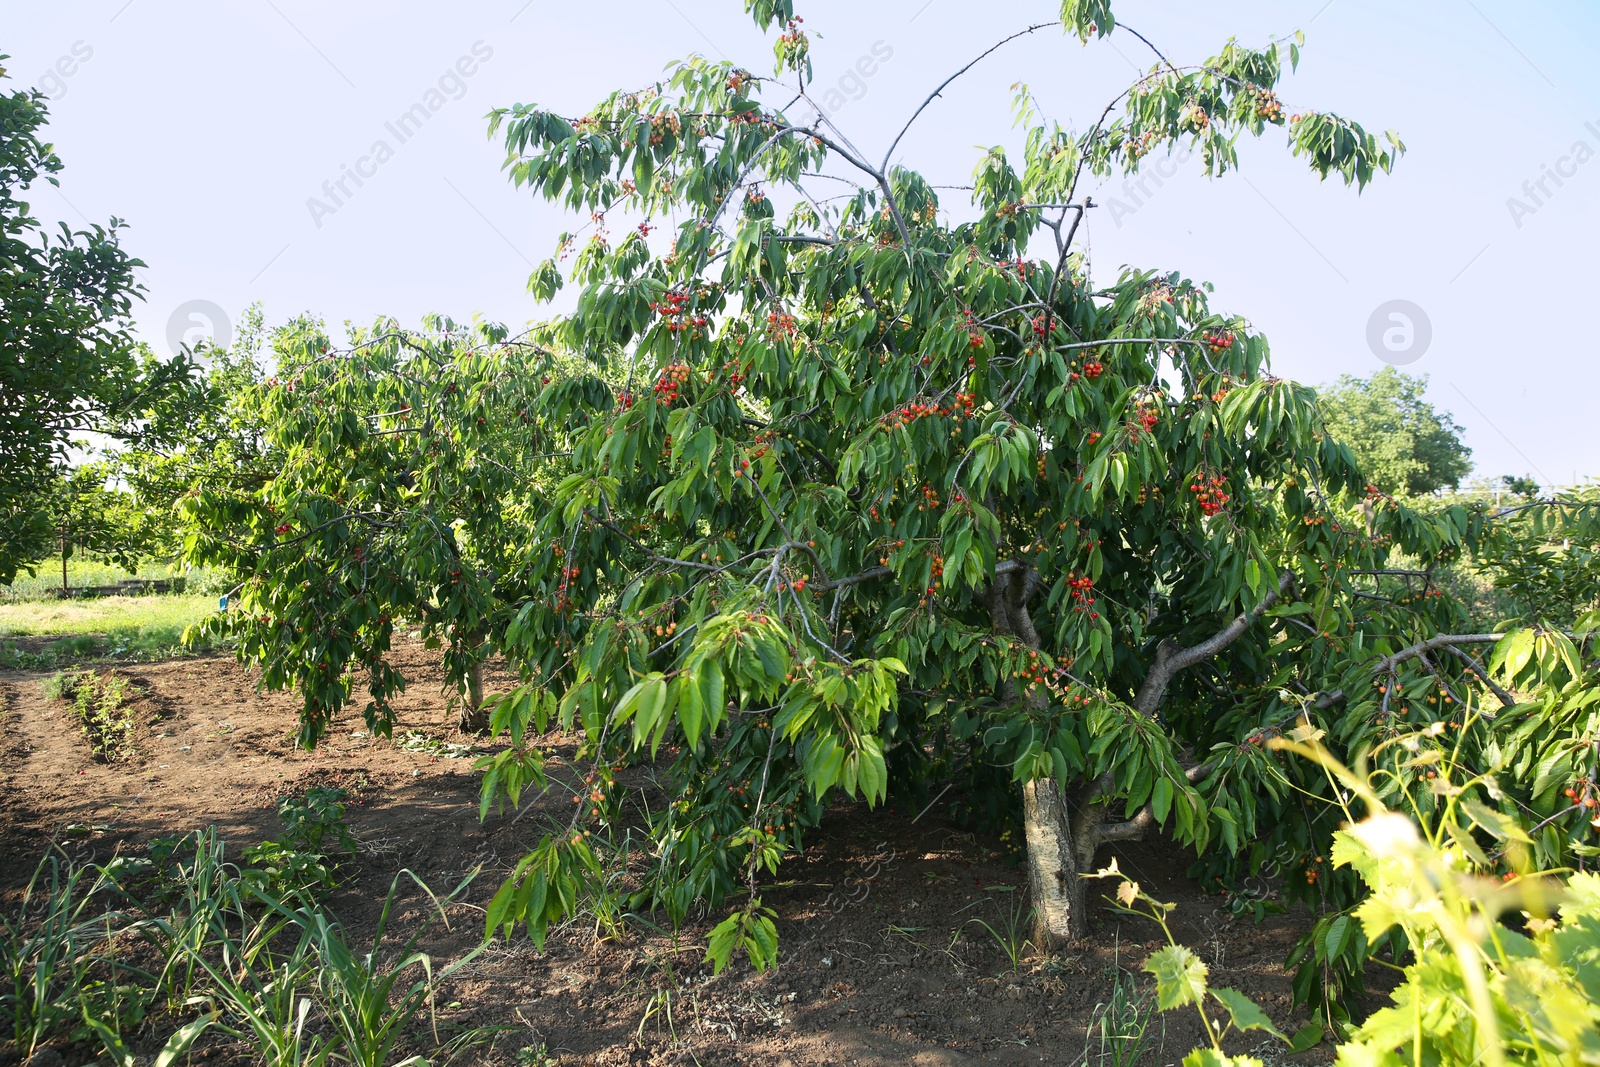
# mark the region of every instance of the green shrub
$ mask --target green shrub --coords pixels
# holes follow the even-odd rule
[[[286,797],[279,802],[278,815],[286,830],[277,839],[282,843],[313,852],[326,852],[325,845],[333,838],[344,852],[354,853],[356,845],[346,823],[346,804],[350,794],[345,788],[320,786],[307,789],[303,795]]]

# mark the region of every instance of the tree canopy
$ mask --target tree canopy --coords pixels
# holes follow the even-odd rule
[[[1111,284],[1093,284],[1075,247],[1093,178],[1137,170],[1151,154],[1185,143],[1214,177],[1236,166],[1238,140],[1279,130],[1315,174],[1359,187],[1394,164],[1402,145],[1341,117],[1280,102],[1278,83],[1299,58],[1299,40],[1225,45],[1207,61],[1180,67],[1123,26],[1153,66],[1080,129],[1045,117],[1025,85],[1016,95],[1023,149],[980,152],[968,204],[952,208],[919,171],[860,151],[808,97],[810,37],[788,4],[762,0],[747,7],[775,35],[775,75],[692,56],[654,85],[615,92],[581,114],[524,104],[493,113],[511,180],[585,219],[528,283],[543,299],[573,285],[572,309],[524,332],[435,318],[416,331],[383,319],[342,339],[303,319],[274,336],[279,372],[249,393],[274,476],[258,485],[200,483],[184,502],[191,558],[236,569],[239,609],[216,621],[273,686],[303,691],[302,741],[312,744],[364,683],[367,722],[389,731],[399,677],[386,656],[400,619],[419,619],[464,694],[484,656],[502,653],[521,683],[489,704],[489,728],[509,743],[484,762],[484,813],[546,785],[545,733],[558,724],[583,736],[574,809],[520,862],[489,908],[490,931],[524,925],[536,936],[582,903],[619,915],[613,872],[626,867],[633,907],[735,904],[710,946],[720,964],[739,946],[763,963],[777,950],[760,886],[840,795],[877,805],[893,790],[925,799],[936,782],[958,785],[954,817],[1022,825],[1042,945],[1083,931],[1082,881],[1100,845],[1161,828],[1202,850],[1207,874],[1293,869],[1288,893],[1340,909],[1355,902],[1358,880],[1326,866],[1327,841],[1343,817],[1320,768],[1278,758],[1264,743],[1281,734],[1323,737],[1344,756],[1384,746],[1395,789],[1412,790],[1423,774],[1389,738],[1455,721],[1464,679],[1488,675],[1471,650],[1494,641],[1433,584],[1434,569],[1490,544],[1499,516],[1457,505],[1424,515],[1370,481],[1312,389],[1272,375],[1268,340],[1179,271],[1128,268]],[[1119,31],[1108,6],[1066,2],[1059,18],[1008,37],[1063,28],[1086,42]],[[623,822],[621,770],[644,762],[666,798],[635,828]],[[629,834],[650,837],[650,865],[627,867]],[[1330,974],[1314,953],[1302,968],[1304,997]],[[1546,530],[1587,513],[1541,506]]]
[[[1471,469],[1471,450],[1461,441],[1461,431],[1447,411],[1440,412],[1424,398],[1428,376],[1413,377],[1388,366],[1366,378],[1344,375],[1320,391],[1322,411],[1330,432],[1351,449],[1369,479],[1385,493],[1422,497],[1446,488],[1456,488]]]
[[[165,364],[139,349],[130,336],[132,305],[140,290],[132,271],[143,264],[125,253],[118,242],[119,219],[75,233],[63,223],[56,235],[47,234],[22,196],[41,181],[55,185],[63,162],[40,136],[48,118],[45,95],[32,89],[0,94],[0,584],[8,584],[19,569],[49,553],[53,530],[39,494],[51,483],[53,469],[63,462],[72,433],[93,430],[131,438],[140,435],[139,419],[173,383],[189,374],[185,360]]]

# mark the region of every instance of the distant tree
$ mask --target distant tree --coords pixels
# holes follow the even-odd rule
[[[147,438],[139,447],[119,450],[107,456],[115,479],[134,493],[142,509],[148,550],[153,557],[176,558],[182,547],[177,517],[177,504],[196,486],[231,486],[241,491],[252,491],[272,479],[281,466],[281,456],[271,455],[259,413],[250,402],[251,391],[270,376],[263,316],[259,305],[248,308],[240,317],[233,342],[225,348],[197,347],[195,356],[205,362],[205,369],[165,392],[146,414],[144,425]]]
[[[1531,500],[1539,496],[1540,488],[1539,482],[1529,476],[1504,475],[1500,480],[1506,491],[1513,495],[1526,500]]]
[[[37,514],[52,532],[51,555],[60,560],[62,588],[69,586],[67,566],[70,559],[79,556],[117,564],[132,572],[149,554],[160,528],[149,523],[139,500],[125,488],[112,484],[109,467],[103,463],[89,463],[61,471],[48,487],[35,495],[32,502]],[[41,552],[30,562],[38,562],[44,557]]]
[[[1421,497],[1446,487],[1455,488],[1469,471],[1471,450],[1460,440],[1461,429],[1447,412],[1439,412],[1423,398],[1428,377],[1412,377],[1387,366],[1366,379],[1343,374],[1334,385],[1321,388],[1321,406],[1330,432],[1353,451],[1370,482],[1386,493]]]
[[[29,561],[39,559],[53,538],[45,495],[54,481],[72,433],[94,430],[129,440],[143,436],[141,417],[162,393],[190,372],[186,359],[164,364],[137,346],[128,333],[133,298],[140,292],[132,271],[142,263],[129,257],[118,245],[119,220],[74,233],[63,224],[58,235],[47,236],[20,195],[41,179],[55,185],[62,161],[39,135],[48,118],[45,97],[34,90],[0,94],[0,584],[8,584]]]

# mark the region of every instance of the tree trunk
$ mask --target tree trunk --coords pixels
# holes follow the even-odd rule
[[[1035,948],[1048,954],[1067,942],[1081,939],[1087,932],[1086,896],[1079,866],[1068,805],[1060,787],[1052,778],[1029,781],[1023,788],[1023,813],[1027,844],[1030,892],[1034,910],[1033,937]]]
[[[1080,875],[1082,864],[1069,805],[1060,785],[1052,777],[1032,780],[1023,786],[1023,818],[1028,857],[1030,893],[1033,907],[1033,945],[1038,952],[1051,953],[1064,944],[1082,938],[1087,932],[1086,896]],[[1020,568],[997,574],[987,597],[995,634],[1013,637],[1037,650],[1041,643],[1026,604],[1037,580],[1031,568]],[[1014,684],[1008,680],[1002,685],[1002,699],[1015,700],[1018,696]],[[1026,698],[1041,708],[1045,699],[1041,693]]]
[[[489,726],[489,719],[487,711],[483,706],[483,693],[482,680],[483,664],[481,659],[474,662],[468,673],[467,682],[467,689],[458,720],[458,729],[464,734],[480,734],[486,732]]]

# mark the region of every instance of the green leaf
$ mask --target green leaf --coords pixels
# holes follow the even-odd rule
[[[1188,948],[1181,945],[1170,945],[1153,952],[1142,969],[1156,977],[1158,1004],[1163,1011],[1189,1004],[1201,1004],[1206,993],[1208,969],[1205,963]]]
[[[187,1024],[171,1035],[155,1058],[153,1067],[170,1067],[185,1055],[196,1039],[216,1022],[217,1014],[211,1013],[200,1017]]]
[[[1299,1053],[1307,1051],[1321,1042],[1324,1036],[1324,1031],[1322,1027],[1313,1023],[1300,1028],[1290,1039],[1290,1053]]]
[[[1155,782],[1150,800],[1151,810],[1158,824],[1164,824],[1170,809],[1173,796],[1173,787],[1170,780],[1164,776]]]
[[[1243,993],[1230,988],[1219,988],[1211,990],[1212,995],[1227,1009],[1234,1025],[1241,1030],[1262,1030],[1287,1042],[1287,1038],[1279,1031],[1256,1003]]]

